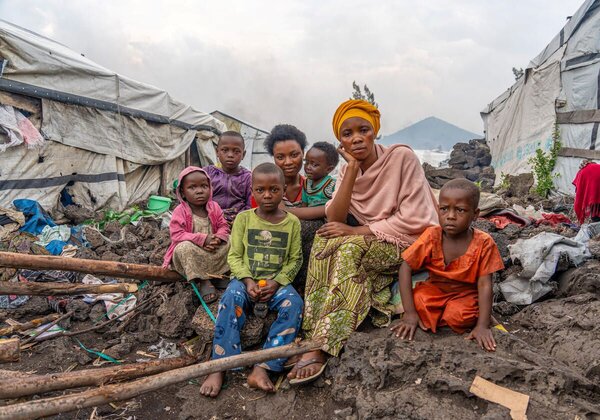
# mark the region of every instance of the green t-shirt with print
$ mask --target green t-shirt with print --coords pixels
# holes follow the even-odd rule
[[[230,249],[227,260],[233,277],[240,279],[249,277],[256,280],[263,279],[272,279],[284,286],[292,283],[302,264],[301,229],[299,219],[288,212],[283,221],[275,224],[262,219],[256,215],[254,208],[239,213],[234,222],[230,238]]]

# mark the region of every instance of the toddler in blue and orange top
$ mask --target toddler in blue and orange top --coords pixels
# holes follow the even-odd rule
[[[430,227],[408,248],[402,254],[403,262],[399,274],[400,292],[405,312],[401,322],[392,328],[398,337],[412,340],[417,326],[435,333],[438,327],[448,326],[457,333],[463,333],[467,330],[473,328],[468,338],[476,340],[481,347],[489,351],[495,351],[496,344],[490,328],[492,301],[492,274],[504,268],[500,254],[494,241],[489,234],[471,227],[472,222],[479,216],[479,188],[473,183],[465,179],[455,179],[445,184],[440,192],[439,200],[440,226]],[[429,279],[416,285],[413,292],[411,277],[412,271],[423,269],[429,270]]]
[[[335,168],[339,161],[339,155],[334,145],[327,142],[316,142],[307,152],[305,158],[304,170],[307,178],[302,190],[302,207],[310,207],[323,206],[331,199],[334,191],[336,180],[329,175]]]

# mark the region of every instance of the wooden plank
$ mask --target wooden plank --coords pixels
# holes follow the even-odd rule
[[[600,108],[595,110],[580,110],[565,112],[556,112],[556,120],[558,124],[583,124],[600,122]]]
[[[558,156],[565,157],[571,157],[587,159],[596,160],[600,160],[600,150],[596,150],[573,148],[563,147],[558,151]]]
[[[529,400],[529,396],[497,385],[478,376],[476,376],[470,388],[470,392],[479,397],[491,402],[499,404],[509,409],[510,409],[511,418],[514,420],[527,420],[526,412]]]

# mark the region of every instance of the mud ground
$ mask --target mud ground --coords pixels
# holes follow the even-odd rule
[[[358,419],[381,418],[442,419],[509,419],[508,409],[471,395],[468,389],[476,375],[531,397],[527,414],[530,419],[549,419],[600,418],[600,261],[597,256],[578,268],[563,266],[564,271],[555,276],[556,292],[525,308],[502,302],[500,295],[494,307],[494,315],[510,333],[493,330],[499,346],[495,353],[487,353],[462,337],[443,329],[436,335],[419,331],[413,342],[401,341],[391,336],[388,329],[375,329],[367,322],[350,338],[341,357],[330,361],[323,378],[308,386],[292,387],[283,379],[275,395],[253,390],[244,385],[246,370],[228,373],[225,387],[217,399],[203,398],[199,393],[200,379],[168,387],[127,401],[55,416],[61,419],[186,419],[323,418]],[[120,360],[134,362],[145,357],[136,352],[146,352],[162,338],[180,344],[198,335],[207,343],[211,338],[210,324],[191,288],[185,284],[163,284],[153,283],[139,293],[141,303],[150,296],[158,296],[156,302],[122,327],[120,323],[77,337],[89,348],[100,350]],[[108,225],[102,235],[88,232],[87,237],[92,247],[80,250],[78,257],[155,264],[160,263],[170,239],[157,221],[145,221],[136,226],[121,227],[113,223]],[[41,343],[23,353],[21,362],[0,365],[0,369],[38,374],[90,368],[100,361],[86,352],[72,338],[59,338]],[[521,237],[529,237],[544,230],[552,230],[569,237],[576,233],[567,227],[509,228],[498,231],[487,221],[478,221],[478,227],[489,231],[497,242],[504,257],[508,255],[507,245]],[[101,304],[90,306],[75,299],[66,306],[76,314],[62,326],[71,330],[89,327],[104,311]],[[22,322],[53,312],[45,298],[34,297],[18,309],[0,311],[0,320],[11,318]],[[251,349],[266,326],[252,321],[243,340]],[[495,281],[501,281],[510,270],[519,270],[518,266],[509,266]],[[0,371],[0,377],[7,378],[9,374]],[[18,402],[3,400],[0,405]],[[206,347],[202,358],[209,358]]]

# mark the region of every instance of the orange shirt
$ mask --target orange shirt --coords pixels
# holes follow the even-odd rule
[[[492,237],[488,234],[478,229],[474,229],[473,237],[465,254],[452,261],[447,265],[445,264],[442,246],[442,236],[443,232],[441,226],[433,226],[426,229],[418,239],[402,253],[402,257],[413,270],[427,269],[430,274],[430,280],[447,282],[449,280],[476,285],[478,277],[493,273],[504,268],[503,262],[497,247]]]

